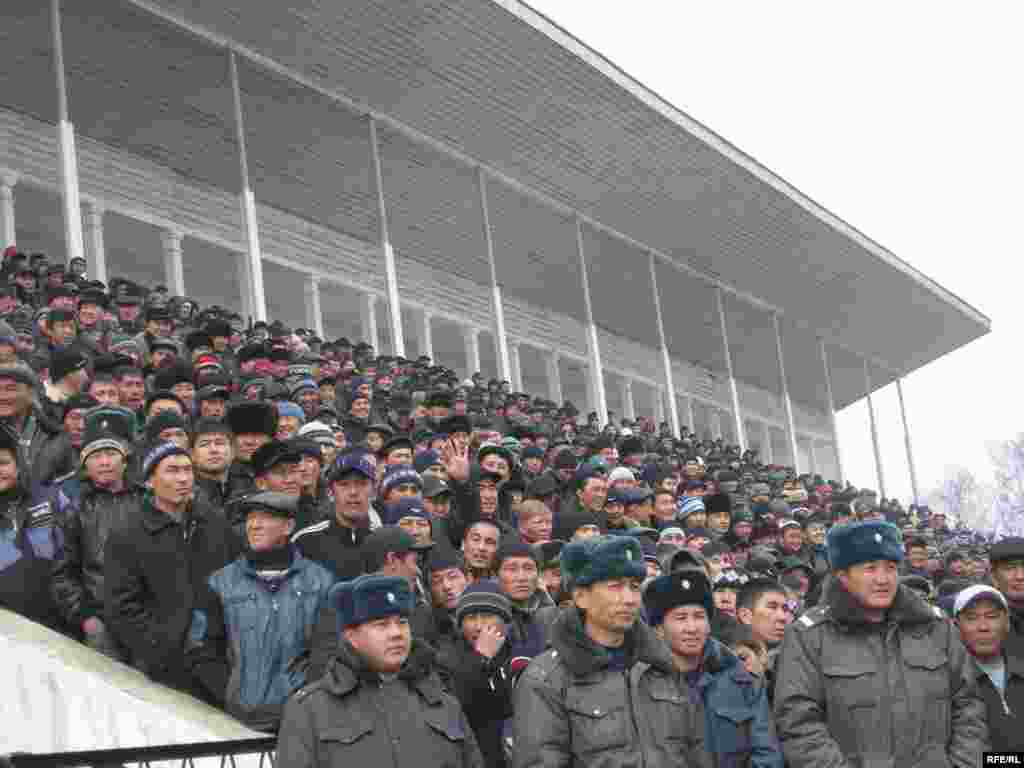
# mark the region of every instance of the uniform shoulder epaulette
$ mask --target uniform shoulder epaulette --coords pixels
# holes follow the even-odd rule
[[[313,693],[322,688],[322,680],[317,680],[304,686],[297,691],[294,696],[297,701],[301,701]]]
[[[560,664],[559,651],[554,649],[550,649],[542,654],[533,658],[522,673],[522,677],[528,677],[538,680],[547,680]]]
[[[827,619],[829,611],[827,605],[812,608],[803,614],[796,620],[795,624],[802,629],[809,629],[823,622]]]

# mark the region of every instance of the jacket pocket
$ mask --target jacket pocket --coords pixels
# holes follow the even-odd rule
[[[908,704],[912,712],[918,712],[921,719],[924,742],[923,746],[939,744],[946,745],[949,739],[951,709],[948,658],[945,653],[926,647],[910,647],[909,642],[904,651],[906,686],[912,697]]]
[[[878,715],[878,697],[886,693],[877,689],[875,670],[872,666],[850,662],[826,666],[823,670],[825,678],[825,691],[829,730],[846,755],[870,753],[878,745],[881,723],[877,723]],[[891,726],[885,724],[886,730]]]
[[[570,697],[566,704],[569,714],[573,751],[577,754],[588,754],[605,750],[620,749],[629,744],[628,714],[623,706],[609,706],[607,697],[601,697],[600,690],[587,697]]]
[[[750,708],[722,706],[711,710],[711,725],[712,733],[707,736],[706,741],[709,750],[716,753],[733,755],[739,753],[749,753],[751,749],[751,735],[754,713]]]
[[[423,765],[437,766],[441,768],[455,768],[462,765],[466,739],[465,724],[457,710],[446,708],[438,712],[429,712],[423,717],[429,732],[435,737],[429,747],[419,756]]]
[[[321,764],[327,766],[334,766],[343,765],[349,762],[362,751],[356,746],[373,732],[373,721],[357,719],[322,731],[319,738],[322,758]]]

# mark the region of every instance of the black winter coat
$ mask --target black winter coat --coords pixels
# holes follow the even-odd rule
[[[112,530],[138,517],[141,505],[138,491],[127,488],[116,494],[98,487],[88,480],[75,478],[59,487],[55,495],[55,505],[59,513],[65,548],[53,564],[52,594],[64,620],[77,630],[85,620],[92,617],[103,617],[104,589],[104,555],[106,544]]]
[[[139,515],[111,532],[105,554],[105,612],[109,627],[131,656],[132,663],[152,679],[186,691],[198,691],[184,664],[185,643],[196,601],[211,575],[235,559],[242,552],[224,519],[200,503],[193,504],[182,524],[155,508],[150,499],[145,498]]]
[[[1005,654],[1006,674],[1006,687],[1002,696],[984,672],[975,666],[975,677],[980,694],[985,704],[991,749],[995,751],[1024,751],[1024,730],[1021,726],[1024,718],[1024,657],[1015,652],[1011,645]]]

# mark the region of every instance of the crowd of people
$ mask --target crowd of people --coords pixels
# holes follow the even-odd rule
[[[344,765],[545,767],[550,766],[978,766],[983,749],[1024,749],[1015,714],[1024,710],[1024,539],[991,542],[963,527],[949,528],[943,514],[759,461],[757,453],[649,420],[600,419],[476,374],[465,380],[432,360],[379,355],[367,342],[329,341],[279,322],[246,324],[238,314],[124,280],[91,282],[81,259],[62,265],[11,247],[0,268],[0,604],[229,713],[256,730],[279,734],[277,760],[283,768]]]

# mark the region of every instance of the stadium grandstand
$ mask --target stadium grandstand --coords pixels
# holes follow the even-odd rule
[[[88,354],[125,353],[132,320],[118,328],[114,304],[167,307],[152,297],[172,297],[180,352],[206,310],[230,321],[235,352],[261,328],[260,345],[284,328],[308,354],[362,342],[378,356],[355,373],[394,367],[396,381],[417,362],[450,390],[483,389],[479,424],[518,426],[505,410],[506,395],[543,425],[580,421],[569,438],[610,432],[613,441],[647,434],[649,453],[664,438],[678,474],[699,453],[702,466],[735,470],[738,490],[766,477],[774,492],[802,477],[806,491],[790,500],[826,504],[821,487],[840,492],[846,484],[834,413],[989,332],[989,318],[636,81],[566,31],[518,0],[271,2],[176,0],[3,0],[0,13],[0,243],[10,260],[45,253],[51,265],[85,261],[81,292],[101,291],[115,326]],[[361,381],[338,374],[336,421],[342,431]],[[57,368],[57,344],[29,362],[40,376]],[[41,312],[42,284],[14,297]],[[876,433],[877,491],[887,496]],[[366,429],[340,437],[338,446],[362,443]],[[151,347],[133,361],[148,375],[149,356]],[[218,729],[178,729],[205,739]],[[223,726],[224,739],[249,735]],[[413,408],[432,403],[413,393]]]

